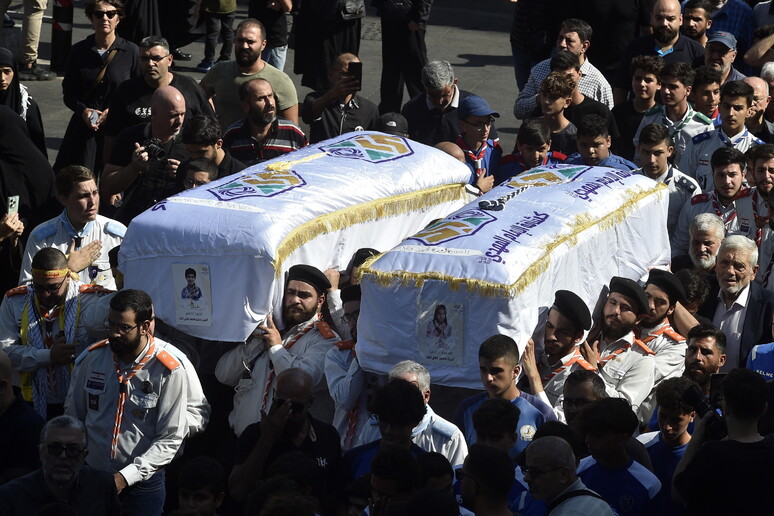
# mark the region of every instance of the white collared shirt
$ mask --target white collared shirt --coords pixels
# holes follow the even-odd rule
[[[713,319],[713,324],[722,330],[726,337],[726,349],[725,353],[727,358],[725,363],[720,370],[721,373],[726,373],[735,368],[739,367],[739,354],[741,339],[750,293],[750,288],[748,283],[739,293],[737,297],[729,308],[726,308],[722,288],[718,295],[718,304]]]
[[[454,92],[450,104],[445,109],[453,108],[457,108],[459,104],[459,89],[456,85],[452,85],[453,91]],[[427,107],[431,111],[438,108],[437,106],[431,102],[429,98],[425,94],[425,99]]]

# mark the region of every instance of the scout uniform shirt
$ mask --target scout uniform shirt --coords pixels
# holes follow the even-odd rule
[[[694,196],[682,209],[676,230],[670,239],[673,257],[688,254],[690,237],[689,232],[690,225],[696,215],[703,213],[715,213],[723,220],[726,230],[726,236],[738,234],[748,237],[759,245],[765,232],[768,210],[765,199],[757,193],[757,188],[742,188],[737,194],[729,205],[724,207],[719,200],[715,191]]]
[[[667,222],[667,227],[668,235],[673,235],[676,229],[681,211],[688,201],[694,196],[701,193],[701,189],[698,184],[694,179],[678,170],[674,167],[670,165],[665,173],[656,179],[656,181],[665,184],[669,190],[669,202]]]
[[[104,337],[103,320],[107,314],[110,297],[107,290],[95,285],[85,285],[71,278],[63,304],[46,312],[36,301],[33,289],[30,285],[23,285],[7,291],[0,306],[0,346],[9,356],[15,372],[13,382],[20,385],[24,399],[33,403],[37,412],[45,418],[46,404],[60,404],[64,402],[70,382],[70,367],[66,365],[52,366],[49,348],[62,330],[68,343],[77,343],[75,357],[94,341]]]
[[[560,404],[563,392],[563,388],[567,378],[571,373],[577,370],[585,370],[596,371],[585,359],[582,355],[579,348],[576,345],[571,352],[565,356],[556,364],[549,364],[547,356],[544,354],[538,364],[538,369],[543,385],[545,396],[537,395],[553,408]]]
[[[113,473],[120,472],[129,486],[148,479],[175,457],[187,432],[187,374],[176,354],[182,353],[160,339],[149,336],[147,344],[131,364],[121,363],[112,351],[107,340],[96,343],[78,357],[65,407],[66,413],[84,422],[89,434],[87,463],[94,468]]]
[[[632,410],[636,413],[640,404],[642,403],[653,388],[655,363],[652,349],[636,339],[633,331],[614,342],[608,344],[603,337],[600,341],[600,356],[598,364],[598,374],[604,380],[609,397],[624,398],[631,404]]]
[[[655,365],[654,374],[654,386],[645,401],[641,404],[638,416],[641,421],[649,421],[655,407],[655,388],[662,380],[679,376],[683,373],[687,346],[686,339],[672,328],[668,320],[664,319],[662,323],[654,328],[641,328],[641,341],[655,353],[654,358]]]
[[[53,247],[67,254],[72,239],[76,241],[75,250],[79,250],[94,241],[100,241],[102,245],[99,257],[89,266],[79,273],[80,281],[86,284],[97,284],[112,290],[117,289],[111,269],[108,256],[109,251],[121,244],[127,227],[117,221],[97,214],[96,220],[87,223],[81,231],[77,231],[72,227],[65,210],[61,215],[37,226],[30,234],[23,256],[19,285],[31,280],[31,264],[33,256],[42,248]]]
[[[300,367],[311,375],[316,399],[328,395],[324,376],[325,354],[340,339],[318,315],[291,328],[284,336],[282,342],[267,349],[260,335],[251,335],[247,342],[229,351],[220,358],[215,370],[216,377],[223,384],[235,386],[234,407],[229,417],[229,423],[238,437],[246,427],[261,420],[261,410],[267,413],[272,405],[277,375],[288,368]]]
[[[753,146],[766,143],[756,137],[745,128],[741,133],[732,138],[727,137],[721,126],[714,130],[700,134],[692,138],[685,151],[679,161],[675,160],[680,170],[696,179],[703,191],[709,192],[714,190],[713,174],[711,164],[711,157],[715,150],[725,146],[733,147],[744,153]]]
[[[672,158],[674,163],[679,163],[682,155],[685,151],[693,137],[713,129],[712,123],[710,119],[701,113],[695,111],[689,103],[685,114],[681,120],[674,122],[667,117],[665,107],[661,105],[656,105],[644,113],[643,117],[633,139],[635,150],[639,144],[639,139],[641,130],[648,125],[654,123],[660,124],[667,128],[674,143],[675,150]],[[639,163],[639,153],[635,153],[635,162]]]

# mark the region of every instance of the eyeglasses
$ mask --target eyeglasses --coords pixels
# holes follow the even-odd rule
[[[350,313],[344,313],[342,317],[343,322],[347,324],[357,321],[359,316],[359,310],[357,310]]]
[[[33,289],[38,292],[41,293],[54,294],[58,293],[64,283],[67,279],[66,276],[61,282],[55,285],[50,285],[44,286],[33,283]]]
[[[117,14],[117,10],[112,10],[108,11],[93,11],[92,16],[95,18],[100,19],[104,17],[102,16],[107,16],[108,19],[113,19]]]
[[[488,121],[484,122],[479,122],[473,123],[466,120],[463,120],[463,122],[477,129],[477,130],[481,130],[485,127],[489,127],[493,124],[495,119],[491,116]]]
[[[117,330],[120,334],[124,335],[128,333],[139,326],[139,324],[133,326],[129,326],[125,324],[115,323],[106,318],[103,322],[104,326],[107,330]]]
[[[208,184],[209,182],[202,181],[196,180],[186,179],[184,182],[185,187],[190,189]]]
[[[525,466],[522,467],[522,471],[526,476],[528,473],[533,480],[546,473],[551,473],[549,472],[557,471],[564,468],[554,468],[546,470],[542,470],[535,468],[530,468]]]
[[[58,456],[64,451],[66,457],[72,459],[76,458],[83,453],[83,449],[77,446],[68,446],[57,443],[51,443],[46,445],[47,452],[53,456]]]
[[[152,61],[155,63],[157,63],[169,56],[171,54],[165,54],[167,55],[159,56],[141,56],[139,57],[140,61],[144,62],[148,62]]]

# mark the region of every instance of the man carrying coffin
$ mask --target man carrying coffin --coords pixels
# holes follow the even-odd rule
[[[284,291],[282,315],[286,330],[279,332],[270,313],[264,324],[260,324],[244,345],[238,346],[222,356],[216,367],[215,373],[218,380],[227,385],[235,386],[234,408],[229,417],[229,423],[238,437],[249,424],[260,421],[271,406],[275,393],[276,376],[283,371],[292,367],[298,367],[309,373],[313,379],[313,389],[318,394],[316,401],[322,398],[331,399],[327,393],[324,370],[326,353],[339,339],[335,332],[321,318],[320,309],[325,302],[325,292],[331,285],[323,273],[314,267],[307,265],[295,265],[288,270],[288,282]]]
[[[597,341],[583,343],[580,348],[584,356],[590,364],[598,369],[600,377],[604,380],[609,397],[624,398],[629,402],[636,414],[639,406],[651,391],[653,387],[655,364],[653,351],[635,335],[636,325],[649,313],[649,302],[643,289],[633,280],[621,277],[612,277],[609,288],[610,292],[603,308],[603,317],[601,325],[601,333]]]
[[[549,310],[543,333],[544,351],[538,360],[534,350],[534,342],[531,338],[523,357],[523,368],[532,393],[554,408],[559,404],[566,378],[574,371],[581,369],[595,371],[596,369],[588,363],[577,346],[584,340],[584,330],[591,328],[591,316],[588,308],[581,298],[572,292],[565,290],[558,290],[555,295],[554,303]]]

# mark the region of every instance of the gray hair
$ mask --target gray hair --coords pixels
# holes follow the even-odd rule
[[[407,374],[412,374],[416,375],[420,389],[423,393],[430,388],[431,377],[427,369],[422,365],[414,361],[409,360],[405,360],[396,364],[390,371],[388,375],[391,380],[399,378]]]
[[[725,226],[722,219],[717,215],[713,213],[702,213],[695,216],[690,225],[689,232],[690,237],[693,237],[695,232],[712,232],[722,240],[725,234]]]
[[[70,429],[80,431],[83,436],[83,445],[84,449],[88,445],[87,430],[83,422],[76,418],[69,415],[62,415],[49,420],[42,429],[40,437],[40,442],[45,443],[49,432],[52,428]]]
[[[451,65],[448,61],[430,61],[422,70],[422,74],[421,81],[426,91],[433,91],[442,89],[448,86],[452,86],[455,78],[454,72]]]
[[[170,52],[170,47],[168,41],[164,37],[151,35],[143,38],[138,46],[142,49],[149,49],[158,46],[162,47],[167,54],[171,53]]]
[[[760,76],[763,79],[767,81],[774,79],[774,62],[770,61],[765,63],[761,69]]]
[[[749,252],[750,262],[750,267],[757,265],[758,259],[758,248],[754,241],[742,235],[730,235],[723,240],[718,251],[718,258],[725,249],[736,250],[741,250]]]

